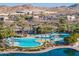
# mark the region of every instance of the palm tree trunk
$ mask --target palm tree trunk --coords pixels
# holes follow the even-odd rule
[[[2,41],[2,45],[4,49],[5,47],[5,39],[3,37]]]

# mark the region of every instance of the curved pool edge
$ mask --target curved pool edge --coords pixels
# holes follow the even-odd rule
[[[5,52],[5,54],[10,53],[42,53],[46,52],[57,49],[64,48],[68,48],[73,49],[77,51],[79,51],[79,48],[78,47],[66,46],[59,46],[55,47],[50,47],[46,49],[38,51],[32,51],[28,52],[30,51],[24,52],[26,51],[22,52],[24,51],[20,52],[22,51],[10,51],[4,52],[0,52],[0,54],[4,54]]]
[[[15,41],[16,39],[20,40],[18,39],[25,40],[29,40],[27,39],[31,40],[30,39],[32,40],[33,39],[35,42],[36,43],[40,44],[36,46],[20,46],[21,42],[14,42],[14,46],[17,46],[25,48],[31,48],[38,47],[43,45],[43,42],[39,42],[35,41],[39,39],[36,38],[31,38],[33,37],[27,38],[23,37],[25,38],[18,38],[14,37]],[[8,43],[6,44],[11,46],[11,38],[7,38],[6,42],[7,40]],[[18,45],[15,43],[20,43]]]

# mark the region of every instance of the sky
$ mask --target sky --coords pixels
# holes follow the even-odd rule
[[[72,3],[30,3],[31,5],[33,5],[33,6],[40,6],[40,7],[59,7],[59,6],[70,6],[70,5],[73,5]],[[22,5],[25,4],[25,3],[0,3],[0,5],[7,5],[7,6],[16,6],[16,5]],[[27,4],[27,3],[26,3]]]

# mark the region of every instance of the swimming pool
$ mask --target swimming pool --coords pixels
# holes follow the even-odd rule
[[[48,40],[52,39],[51,43],[55,43],[57,41],[63,41],[64,38],[69,36],[69,34],[65,33],[53,33],[50,35],[51,34],[44,35],[46,34],[39,34],[34,36],[39,36],[39,38],[35,38],[31,37],[27,38],[20,37],[20,38],[15,37],[13,38],[8,38],[7,41],[8,43],[7,44],[11,46],[12,46],[12,39],[14,43],[13,46],[26,47],[37,47],[43,45],[43,43],[41,42],[37,42],[37,40],[42,40],[40,39],[44,40]],[[59,35],[60,34],[62,35]],[[41,38],[41,36],[42,36],[42,37]]]
[[[65,48],[58,48],[60,49],[55,49],[47,52],[41,53],[8,53],[0,54],[0,56],[79,56],[79,51],[73,50],[75,49]]]
[[[54,32],[47,34],[42,34],[34,35],[38,38],[47,39],[51,39],[55,41],[57,41],[61,40],[62,41],[65,37],[69,37],[71,35],[68,33],[52,33]]]
[[[11,39],[13,38],[8,38],[7,41],[8,41],[8,45],[12,46],[12,39],[14,41],[14,45],[13,46],[26,47],[37,47],[42,45],[43,43],[35,41],[38,39],[36,38],[15,38]]]

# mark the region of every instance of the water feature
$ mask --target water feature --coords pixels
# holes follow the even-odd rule
[[[0,54],[0,56],[79,56],[79,51],[73,50],[75,49],[65,48],[61,48],[53,50],[47,52],[41,53],[30,53],[32,54],[28,53],[12,53],[4,54]]]
[[[34,36],[38,36],[40,38],[36,38],[30,37],[32,38],[28,37],[30,38],[20,38],[14,37],[13,39],[9,38],[7,39],[8,43],[8,45],[10,45],[11,47],[12,43],[11,45],[12,41],[14,41],[13,45],[14,43],[14,46],[27,47],[37,47],[43,44],[43,43],[38,42],[35,40],[42,40],[40,39],[44,40],[48,40],[52,39],[51,42],[56,43],[53,41],[63,41],[64,38],[69,36],[69,34],[65,33],[53,33],[49,34],[39,34]]]
[[[30,53],[32,54],[28,53],[12,53],[4,54],[0,54],[0,56],[79,56],[79,51],[73,50],[75,49],[65,48],[61,48],[53,50],[47,52],[41,53]],[[41,38],[15,38],[15,42],[20,42],[15,44],[16,45],[23,47],[33,47],[40,46],[42,44],[38,42],[35,41]],[[54,35],[57,33],[52,33],[53,36],[52,37],[48,36],[46,37],[42,37],[42,39],[47,39],[52,38],[54,41],[54,38],[58,38],[56,39],[67,37],[71,35],[64,33],[60,33],[63,35],[56,34],[59,36]],[[10,38],[7,39],[10,41]],[[39,35],[38,34],[38,36],[39,36]]]
[[[25,47],[37,47],[42,45],[44,43],[37,42],[37,40],[36,42],[37,38],[14,38],[14,46]],[[10,43],[7,44],[11,45],[12,41],[11,38],[9,38],[6,40]]]

